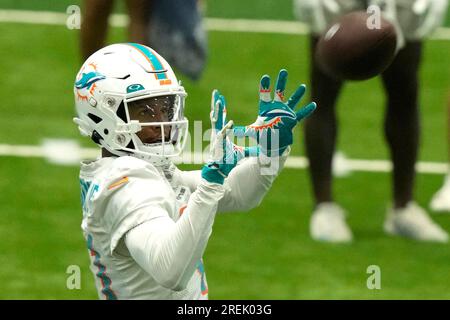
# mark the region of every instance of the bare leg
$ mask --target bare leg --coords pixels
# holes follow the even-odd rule
[[[80,35],[81,39],[80,43],[83,62],[92,54],[104,46],[107,33],[108,23],[108,19],[113,7],[113,0],[84,0],[83,16]]]
[[[332,195],[332,159],[335,148],[337,131],[337,122],[335,110],[336,101],[343,83],[331,78],[322,72],[317,66],[314,55],[314,49],[319,37],[311,36],[311,71],[310,75],[311,79],[311,99],[316,102],[318,106],[317,110],[306,120],[304,125],[305,131],[306,153],[309,160],[311,178],[316,205],[323,202],[329,202],[333,200]]]
[[[144,44],[148,44],[148,22],[150,18],[150,13],[152,2],[152,0],[126,0],[129,16],[129,41]]]
[[[395,208],[402,208],[406,206],[408,202],[412,200],[415,176],[415,165],[417,158],[419,139],[418,81],[418,72],[421,59],[422,47],[422,42],[409,42],[399,53],[391,65],[382,75],[384,84],[388,97],[385,120],[385,136],[389,145],[393,167],[393,199]]]

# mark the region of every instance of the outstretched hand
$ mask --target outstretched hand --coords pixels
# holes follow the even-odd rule
[[[252,124],[244,127],[240,126],[234,127],[234,134],[238,137],[242,137],[247,136],[256,139],[262,153],[268,156],[277,156],[282,154],[287,147],[293,143],[293,136],[292,131],[298,122],[312,114],[316,108],[316,103],[312,102],[296,111],[295,108],[303,96],[306,90],[306,86],[302,84],[297,89],[291,97],[285,102],[284,93],[288,74],[285,69],[280,70],[276,83],[274,98],[271,97],[270,78],[267,74],[263,76],[260,81],[259,102],[259,107],[257,120]]]
[[[202,168],[202,177],[209,181],[222,184],[224,180],[239,161],[245,157],[254,156],[258,155],[258,147],[241,147],[236,145],[229,139],[229,135],[232,134],[233,121],[227,121],[226,116],[226,103],[225,98],[218,90],[214,90],[212,94],[210,118],[211,122],[211,130],[210,159],[206,165]]]

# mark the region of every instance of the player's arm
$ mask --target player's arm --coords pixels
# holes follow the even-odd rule
[[[260,173],[268,170],[268,166],[263,166],[256,156],[255,157],[241,160],[225,181],[224,186],[225,191],[223,197],[219,202],[217,212],[220,213],[236,211],[247,211],[258,206],[268,191],[271,187],[274,180],[282,169],[290,151],[288,149],[280,158],[275,170],[265,174]],[[176,175],[177,183],[190,188],[191,192],[195,191],[201,182],[201,170],[183,171],[177,169]]]
[[[218,212],[239,211],[247,211],[259,205],[279,173],[282,169],[289,154],[290,146],[293,142],[292,130],[298,122],[310,115],[316,109],[316,103],[311,103],[295,113],[294,109],[304,95],[306,88],[303,84],[299,87],[286,103],[284,100],[284,92],[287,79],[287,70],[281,70],[276,83],[275,98],[271,99],[270,84],[270,78],[266,75],[262,77],[260,84],[260,91],[259,114],[256,122],[249,126],[243,127],[234,127],[234,133],[239,137],[248,136],[256,139],[258,145],[256,149],[233,147],[241,153],[240,159],[243,159],[231,173],[224,183],[225,195],[219,202]],[[177,178],[194,188],[197,182],[199,174],[195,171],[185,172],[180,171]],[[213,101],[218,98],[213,95]],[[225,113],[221,116],[225,119]]]
[[[130,157],[120,157],[114,162],[116,167],[112,169],[104,188],[97,195],[105,204],[103,222],[106,230],[110,236],[110,249],[111,253],[123,254],[118,243],[123,241],[132,258],[162,286],[175,290],[183,289],[193,273],[195,264],[201,258],[210,233],[219,200],[223,195],[224,191],[221,184],[204,179],[192,195],[182,216],[175,222],[169,213],[175,209],[171,199],[166,196],[171,190],[154,166],[143,161]],[[95,204],[97,198],[91,198]]]
[[[254,174],[259,171],[253,167],[258,166],[254,159],[243,160],[244,158],[258,155],[258,147],[246,148],[242,148],[235,145],[226,137],[224,142],[229,148],[234,150],[234,158],[231,163],[238,163],[237,168],[232,171],[224,183],[225,189],[225,199],[219,202],[218,212],[237,210],[243,210],[253,206],[249,206],[252,202],[249,200],[254,200],[250,195],[255,194],[262,193],[259,179],[254,179]],[[227,122],[226,117],[226,102],[224,97],[215,89],[212,94],[210,118],[212,126],[213,133],[220,131]],[[186,186],[193,192],[196,190],[202,179],[200,170],[188,171],[182,171],[174,166],[170,175],[172,184]],[[243,197],[241,193],[243,187],[236,178],[240,176],[244,179],[244,175],[249,179],[245,180],[249,183],[255,182],[248,189],[255,189],[253,190],[244,194],[251,197]],[[233,173],[236,169],[241,173],[237,175]],[[263,184],[262,189],[266,189],[265,184]]]
[[[162,211],[159,218],[153,219],[145,222],[132,229],[126,234],[125,243],[133,259],[162,286],[174,290],[183,290],[195,271],[196,265],[202,257],[211,233],[218,202],[223,195],[223,185],[204,180],[192,195],[182,216],[175,223],[166,212]],[[152,210],[164,210],[160,208],[152,208]]]
[[[218,204],[224,193],[223,185],[226,178],[236,165],[237,153],[229,144],[224,143],[225,136],[233,122],[223,125],[217,126],[218,131],[212,130],[211,158],[201,171],[202,181],[190,198],[182,216],[175,222],[169,218],[167,212],[161,212],[158,218],[147,221],[137,226],[128,232],[125,239],[125,243],[131,255],[141,267],[145,270],[159,283],[163,286],[175,290],[183,290],[195,271],[196,265],[202,256],[207,244],[211,231]],[[216,107],[221,108],[220,100]],[[153,210],[161,210],[154,207]]]
[[[236,211],[247,211],[258,206],[271,187],[275,179],[283,168],[290,151],[288,148],[284,153],[272,169],[275,170],[270,170],[269,166],[264,166],[257,157],[253,157],[240,161],[236,167],[229,175],[224,184],[225,192],[223,197],[219,202],[217,212],[220,213]],[[187,187],[194,193],[201,181],[201,170],[185,171],[177,170],[175,175],[178,183]]]
[[[290,147],[277,159],[272,159],[268,165],[263,165],[261,159],[256,157],[243,160],[229,176],[224,186],[225,190],[224,196],[219,202],[218,212],[248,211],[260,205],[263,199],[271,187],[275,179],[283,168],[290,151]]]

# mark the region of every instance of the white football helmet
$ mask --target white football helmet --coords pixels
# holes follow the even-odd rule
[[[75,103],[78,116],[74,120],[82,135],[91,137],[93,141],[116,156],[131,155],[148,161],[156,165],[164,165],[170,157],[178,156],[182,152],[186,141],[188,128],[188,121],[184,116],[184,102],[187,94],[177,79],[172,69],[165,59],[149,47],[135,43],[112,44],[99,50],[89,57],[83,65],[77,75],[74,87]],[[135,102],[150,98],[157,99],[162,98],[166,104],[170,103],[167,121],[152,122],[143,122],[130,118],[129,107]],[[145,143],[137,135],[143,128],[149,126],[160,131],[160,141],[152,143]]]

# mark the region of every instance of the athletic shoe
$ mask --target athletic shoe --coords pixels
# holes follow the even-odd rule
[[[310,233],[312,238],[317,241],[320,241],[336,243],[344,243],[351,242],[353,237],[350,229],[346,222],[346,215],[343,209],[335,203],[331,202],[326,202],[318,205],[312,215],[310,222]]]
[[[410,202],[405,208],[395,209],[388,209],[387,215],[384,224],[384,231],[389,234],[401,236],[421,241],[448,242],[448,236],[447,232],[434,222],[432,220],[424,210],[414,202]]]

